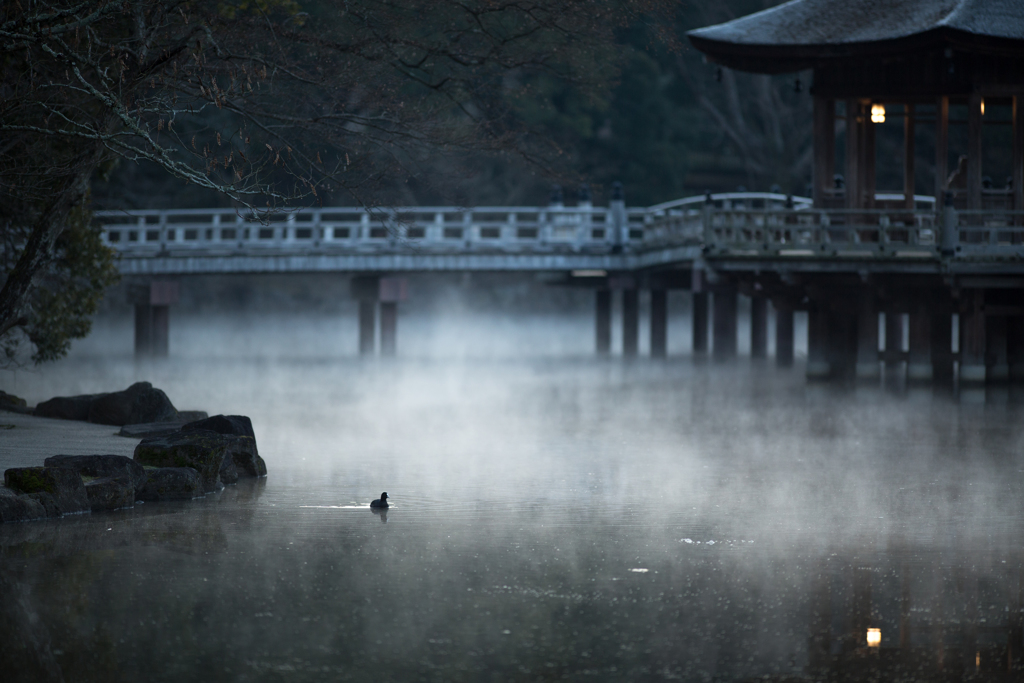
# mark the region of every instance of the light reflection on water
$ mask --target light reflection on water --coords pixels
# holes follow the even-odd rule
[[[0,528],[4,581],[27,595],[49,631],[52,649],[66,680],[537,680],[558,679],[635,680],[642,676],[687,680],[743,680],[758,677],[864,680],[877,677],[1017,676],[1024,638],[1020,408],[1010,403],[980,409],[937,394],[891,395],[872,389],[842,392],[806,385],[799,373],[757,366],[707,367],[688,363],[549,362],[487,364],[418,363],[164,368],[147,375],[179,404],[250,414],[271,476],[189,504],[145,504],[132,511]],[[384,516],[367,506],[384,489],[395,503]],[[881,630],[880,648],[866,648],[867,628]]]

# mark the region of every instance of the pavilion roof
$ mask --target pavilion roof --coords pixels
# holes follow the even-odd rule
[[[778,6],[724,23],[688,32],[691,42],[715,62],[737,69],[763,73],[779,73],[810,68],[826,60],[875,55],[897,54],[943,44],[975,52],[1024,54],[1024,0],[791,0]]]

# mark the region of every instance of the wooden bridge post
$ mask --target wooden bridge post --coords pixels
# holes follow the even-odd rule
[[[1009,378],[1009,371],[1007,335],[1007,318],[1003,316],[986,316],[986,328],[985,332],[986,350],[986,381],[993,383],[1007,382]]]
[[[980,289],[966,291],[966,310],[960,316],[960,333],[961,337],[960,350],[960,385],[985,383],[986,378],[985,350],[986,346],[985,334],[986,332],[985,317],[983,309],[984,303],[984,290]]]
[[[877,382],[880,376],[879,357],[879,331],[878,326],[879,314],[874,295],[869,292],[864,294],[858,314],[857,323],[857,357],[855,375],[857,380],[867,382]]]
[[[713,358],[717,361],[727,361],[735,358],[737,347],[737,291],[735,286],[723,284],[715,288],[713,299],[714,310],[713,321]]]
[[[930,332],[931,340],[931,357],[933,368],[933,381],[942,384],[951,385],[954,375],[952,344],[952,316],[950,311],[946,310],[931,314]]]
[[[829,378],[831,374],[831,367],[828,360],[828,347],[829,331],[827,310],[821,305],[813,302],[808,309],[808,358],[805,373],[808,380],[821,380]]]
[[[612,292],[608,289],[598,289],[595,296],[596,310],[596,351],[599,356],[606,356],[610,354],[611,346],[611,324]]]
[[[667,354],[667,292],[663,289],[651,289],[650,335],[650,350],[652,358],[665,358]]]
[[[919,302],[911,312],[909,322],[909,350],[907,376],[908,382],[919,383],[927,383],[932,381],[934,375],[932,357],[931,315],[928,308],[924,302]]]
[[[708,347],[708,314],[709,310],[708,293],[705,291],[694,291],[692,294],[692,345],[694,354],[703,354],[707,353]]]
[[[764,296],[751,296],[751,317],[750,321],[751,327],[751,357],[755,359],[763,359],[767,357],[767,322],[768,314],[767,305],[768,301]]]
[[[776,367],[785,368],[792,367],[794,358],[794,312],[791,305],[774,302],[775,314],[776,348]]]
[[[359,307],[358,317],[359,323],[359,341],[358,346],[360,355],[371,355],[375,352],[376,314],[379,292],[379,286],[380,278],[376,276],[359,276],[352,279],[350,285],[353,298],[357,299]]]
[[[380,351],[382,356],[392,357],[396,355],[397,349],[397,307],[399,302],[407,299],[408,286],[406,278],[385,277],[379,279],[378,296],[380,303]]]
[[[623,334],[623,356],[629,358],[636,357],[638,352],[639,330],[639,290],[634,287],[622,290]]]
[[[176,281],[155,281],[149,283],[130,287],[129,296],[135,306],[134,335],[134,355],[137,360],[152,358],[166,358],[169,354],[169,306],[179,301],[179,287]]]
[[[903,323],[903,314],[891,308],[885,312],[885,362],[886,368],[890,371],[901,366],[902,361]]]

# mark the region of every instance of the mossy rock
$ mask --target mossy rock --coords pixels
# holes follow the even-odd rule
[[[207,493],[219,490],[223,487],[219,475],[224,458],[229,454],[233,437],[224,436],[211,431],[196,431],[187,433],[178,433],[145,439],[139,443],[134,452],[134,460],[143,465],[153,465],[159,467],[180,468],[189,467],[197,471],[201,479],[203,492]]]
[[[5,486],[18,492],[28,494],[46,493],[52,497],[61,514],[87,512],[91,509],[82,479],[75,470],[63,467],[30,467],[26,468],[12,468],[5,471]]]
[[[141,491],[137,493],[137,500],[148,501],[188,500],[202,495],[202,481],[198,472],[194,469],[189,467],[177,468],[173,467],[165,468],[158,467],[154,468],[146,467],[147,480]]]

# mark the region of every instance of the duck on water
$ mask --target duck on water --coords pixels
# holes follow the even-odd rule
[[[387,501],[388,495],[386,492],[383,492],[380,498],[371,501],[370,506],[372,508],[388,508],[389,506]]]

